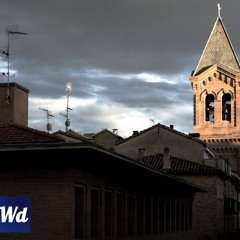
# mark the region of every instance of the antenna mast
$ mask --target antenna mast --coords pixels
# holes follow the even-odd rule
[[[10,101],[9,87],[10,81],[10,36],[13,35],[27,35],[27,33],[23,32],[8,30],[7,33],[7,51],[5,51],[1,50],[2,54],[4,54],[6,56],[7,60],[7,72],[2,72],[2,76],[3,75],[7,76],[7,94],[6,101],[6,105],[9,105]]]
[[[73,109],[69,107],[69,98],[72,93],[72,83],[67,83],[66,86],[67,93],[66,98],[67,96],[67,101],[66,114],[59,113],[62,115],[66,118],[65,124],[66,128],[66,131],[68,131],[68,127],[70,126],[69,111],[70,110],[71,110]]]
[[[46,126],[48,133],[52,130],[52,126],[49,122],[49,119],[52,117],[54,117],[48,109],[38,108],[41,110],[45,111],[47,115],[47,125]]]

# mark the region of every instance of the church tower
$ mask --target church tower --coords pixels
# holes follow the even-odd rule
[[[219,7],[218,16],[203,52],[195,70],[194,70],[190,79],[192,87],[194,100],[193,102],[194,110],[193,125],[194,123],[193,129],[195,133],[199,133],[203,137],[223,136],[224,135],[236,135],[240,137],[240,66],[234,50],[227,33],[220,15],[220,5]]]
[[[218,156],[229,160],[236,171],[240,172],[239,164],[240,134],[240,66],[236,55],[222,20],[220,13],[220,4],[218,4],[218,13],[217,18],[196,68],[192,73],[189,79],[191,82],[193,94],[193,133],[200,133],[200,139],[206,141],[210,147],[215,151]]]

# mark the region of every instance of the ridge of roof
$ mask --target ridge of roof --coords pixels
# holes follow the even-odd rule
[[[218,15],[214,25],[207,42],[201,56],[196,68],[193,73],[193,77],[199,74],[202,70],[208,66],[210,66],[216,64],[220,64],[229,68],[237,72],[240,72],[240,67],[239,62],[231,42],[227,32],[220,15]]]
[[[14,123],[10,123],[12,124],[0,124],[0,144],[8,144],[27,143],[31,143],[52,142],[63,142],[64,140],[63,138],[56,136],[54,136],[49,133],[32,128],[18,124]]]
[[[182,136],[184,137],[192,140],[202,144],[205,145],[206,145],[206,142],[203,141],[194,137],[188,135],[184,133],[167,126],[159,123],[158,123],[154,125],[141,131],[119,141],[116,145],[119,145],[125,142],[141,135],[155,128],[156,128],[160,127],[164,129],[172,132]]]
[[[52,134],[52,135],[57,136],[61,135],[73,138],[79,140],[88,141],[88,139],[84,136],[79,133],[76,132],[70,129],[71,130],[65,131],[59,130],[53,133]]]
[[[119,139],[124,139],[122,137],[115,133],[106,128],[104,129],[103,129],[94,135],[93,137],[97,136],[104,132],[108,132],[110,134],[115,136]]]

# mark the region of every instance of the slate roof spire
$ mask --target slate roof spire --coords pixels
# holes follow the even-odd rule
[[[223,23],[220,13],[221,7],[220,9],[220,4],[218,4],[218,15],[215,23],[213,28],[200,59],[196,68],[193,74],[193,75],[197,75],[202,72],[202,71],[215,64],[219,65],[220,66],[224,66],[232,70],[237,73],[240,72],[240,66],[236,55],[228,35]]]

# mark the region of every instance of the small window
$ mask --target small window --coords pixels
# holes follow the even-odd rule
[[[227,93],[228,94],[224,94],[222,97],[222,120],[230,121],[231,119],[231,95]]]
[[[211,94],[210,94],[206,96],[205,103],[205,120],[208,121],[214,122],[214,96]]]

